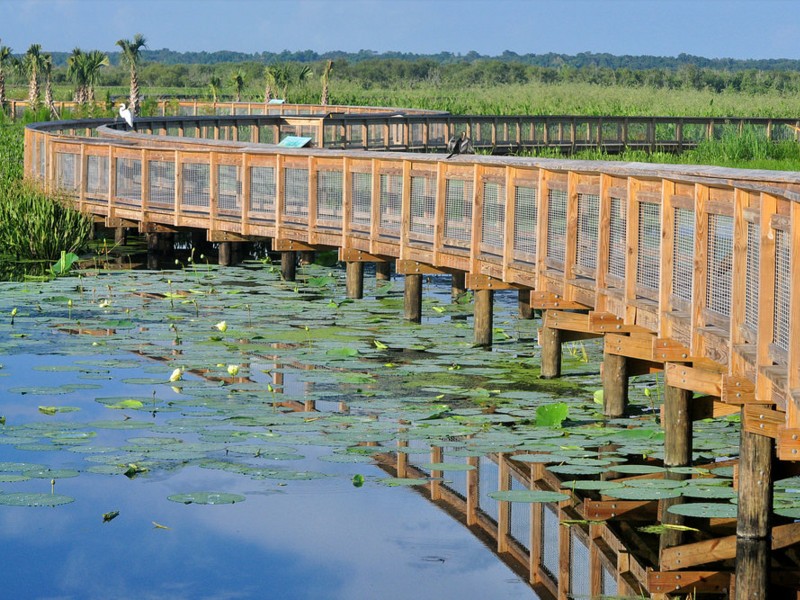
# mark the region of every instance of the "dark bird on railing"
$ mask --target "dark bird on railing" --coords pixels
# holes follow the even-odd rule
[[[127,108],[124,103],[119,106],[119,115],[124,119],[128,126],[132,129],[133,127],[133,120],[131,111]]]
[[[466,136],[466,132],[462,130],[460,137],[456,136],[451,137],[448,142],[447,151],[449,152],[448,159],[457,154],[465,154],[472,153],[473,151],[472,143],[469,137]]]

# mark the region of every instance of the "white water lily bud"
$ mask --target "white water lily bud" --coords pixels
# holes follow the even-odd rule
[[[239,365],[235,365],[231,364],[227,366],[227,370],[228,374],[234,377],[238,374],[240,367]]]
[[[170,382],[175,382],[181,380],[183,371],[181,368],[176,368],[172,373],[169,379]]]
[[[218,323],[215,326],[219,331],[224,332],[227,330],[227,325],[226,321],[222,321]]]

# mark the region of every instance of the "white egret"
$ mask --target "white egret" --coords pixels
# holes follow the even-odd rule
[[[133,120],[131,111],[129,110],[123,102],[119,108],[119,114],[125,121],[132,130],[133,127]]]

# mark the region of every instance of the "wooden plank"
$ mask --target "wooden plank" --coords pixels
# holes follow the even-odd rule
[[[698,368],[689,367],[681,364],[667,363],[665,366],[665,380],[667,384],[678,388],[710,395],[718,397],[721,395],[722,379],[719,373]]]
[[[550,309],[588,309],[589,307],[577,302],[566,300],[560,294],[544,291],[533,291],[531,294],[531,308],[543,310]]]
[[[662,550],[659,564],[662,570],[669,571],[689,568],[695,566],[723,560],[731,559],[736,556],[736,535],[722,537],[668,548]],[[800,523],[793,523],[773,528],[771,547],[773,551],[796,544],[800,541]]]
[[[631,335],[613,334],[606,334],[604,338],[604,352],[651,362],[654,361],[652,350],[652,336],[647,334],[643,335],[635,334]]]
[[[691,362],[692,358],[689,348],[677,341],[670,338],[658,337],[653,340],[653,355],[655,360],[667,362]]]
[[[706,302],[707,272],[707,249],[708,215],[706,211],[706,207],[710,194],[708,186],[700,184],[694,184],[694,216],[695,220],[694,243],[694,265],[692,289],[692,305],[691,328],[692,332],[690,348],[695,355],[700,356],[704,355],[704,339],[700,331],[705,325],[703,312]]]
[[[600,520],[604,521],[613,520],[628,520],[645,521],[652,520],[657,517],[657,501],[590,500],[586,499],[583,503],[583,517],[588,520]]]
[[[659,593],[669,594],[688,593],[722,593],[730,587],[733,573],[722,571],[647,571],[647,588],[650,594]]]
[[[792,461],[796,461],[800,460],[800,429],[796,428],[790,428],[783,426],[779,426],[778,431],[777,448],[777,455],[780,460]]]
[[[742,425],[746,431],[755,434],[766,436],[774,439],[778,439],[778,428],[785,425],[786,415],[784,412],[768,409],[761,405],[745,405],[743,408],[742,421]]]
[[[264,239],[257,236],[250,236],[242,235],[232,232],[214,229],[207,231],[207,240],[211,242],[246,242],[258,239]],[[168,229],[165,231],[174,231],[174,229]]]
[[[771,397],[772,389],[772,383],[767,376],[762,373],[761,366],[773,365],[769,350],[773,335],[775,283],[775,233],[770,225],[771,219],[777,209],[777,201],[774,196],[767,194],[761,194],[760,205],[760,237],[759,276],[758,280],[759,292],[758,299],[759,303],[758,320],[756,369],[757,369],[756,392],[758,397],[766,399]]]
[[[739,413],[741,408],[737,405],[724,403],[720,401],[714,396],[701,396],[692,398],[689,406],[690,418],[695,421],[711,418],[718,418],[733,414]]]

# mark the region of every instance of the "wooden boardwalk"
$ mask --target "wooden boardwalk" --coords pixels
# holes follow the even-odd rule
[[[26,128],[26,175],[72,196],[78,206],[115,227],[133,227],[152,235],[188,228],[205,230],[209,240],[224,244],[268,238],[284,254],[337,247],[355,287],[362,262],[393,263],[406,278],[407,314],[414,314],[422,273],[451,273],[476,293],[476,343],[490,344],[492,291],[516,288],[528,307],[542,309],[542,376],[559,376],[562,341],[603,336],[605,414],[615,416],[625,414],[628,376],[663,370],[665,382],[666,465],[679,467],[691,463],[692,419],[741,412],[743,434],[737,476],[739,499],[736,546],[770,538],[771,475],[774,459],[787,470],[800,454],[800,174],[718,168],[470,155],[447,159],[441,154],[393,150],[440,150],[439,143],[471,121],[440,114],[362,113],[323,118],[338,107],[308,108],[304,116],[283,106],[280,114],[180,117],[139,120],[136,134],[84,121],[42,124]],[[737,561],[737,597],[767,586]],[[320,148],[292,149],[258,143],[276,141],[286,135],[309,135]],[[502,145],[497,131],[522,132],[493,117],[491,147]],[[800,540],[795,528],[779,530],[790,545]],[[477,148],[484,138],[469,128]]]

